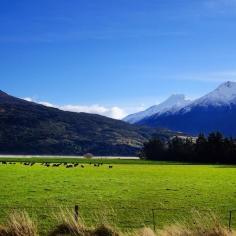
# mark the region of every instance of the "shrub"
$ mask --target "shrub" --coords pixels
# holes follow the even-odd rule
[[[84,158],[88,159],[92,159],[94,157],[93,154],[90,153],[86,153],[84,156]]]
[[[106,225],[102,225],[98,226],[95,230],[91,231],[90,235],[93,236],[119,236],[119,233],[111,227]]]
[[[7,229],[4,227],[0,225],[0,236],[7,236]]]
[[[49,235],[50,236],[59,236],[63,235],[78,236],[84,236],[86,231],[84,226],[82,222],[80,221],[76,221],[73,214],[69,211],[63,212],[65,211],[61,211],[61,213],[56,217],[59,224]]]

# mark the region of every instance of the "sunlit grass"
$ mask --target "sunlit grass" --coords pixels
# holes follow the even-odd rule
[[[0,181],[1,185],[0,194],[0,204],[2,208],[0,220],[4,221],[5,216],[13,207],[26,209],[30,215],[39,217],[39,224],[45,224],[42,219],[47,219],[49,213],[57,213],[61,208],[68,208],[73,210],[74,205],[78,204],[80,208],[80,215],[93,225],[93,216],[98,212],[103,212],[108,215],[112,221],[122,228],[135,228],[147,226],[153,227],[152,209],[155,209],[155,225],[160,228],[165,224],[170,224],[182,217],[188,217],[192,208],[197,208],[202,210],[211,208],[220,216],[223,223],[227,226],[229,215],[228,210],[236,209],[236,169],[232,166],[202,165],[188,165],[157,163],[142,164],[138,161],[130,161],[126,163],[122,160],[104,161],[103,165],[99,167],[95,167],[89,164],[90,160],[83,160],[84,168],[79,167],[66,169],[64,165],[57,167],[47,167],[37,164],[31,167],[18,163],[14,165],[4,165],[0,164]],[[44,227],[49,227],[53,220],[48,218],[47,223]],[[236,212],[232,220],[233,225],[236,226]],[[113,169],[108,169],[108,163],[112,163]],[[11,208],[4,208],[7,206]]]

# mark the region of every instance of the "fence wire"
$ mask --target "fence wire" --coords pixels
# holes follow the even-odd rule
[[[65,214],[72,214],[75,218],[80,220],[88,226],[91,226],[105,223],[115,226],[123,231],[129,231],[147,226],[157,230],[163,228],[163,226],[185,221],[190,219],[193,214],[193,210],[181,208],[177,209],[159,208],[148,209],[120,207],[121,208],[97,208],[81,207],[77,205],[71,206],[41,206],[37,207],[27,206],[10,206],[0,205],[0,224],[6,224],[9,215],[14,212],[23,211],[27,212],[32,219],[36,221],[40,232],[42,235],[46,235],[56,226],[60,223],[60,215]],[[214,210],[195,209],[201,216],[209,214],[211,212],[217,215],[221,223],[229,227],[229,229],[236,228],[236,210]]]

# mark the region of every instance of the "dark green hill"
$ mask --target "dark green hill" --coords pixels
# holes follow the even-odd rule
[[[98,115],[82,113],[77,113],[62,111],[58,109],[48,107],[13,97],[3,92],[0,92],[0,153],[5,154],[31,154],[74,155],[79,155],[90,152],[96,155],[135,155],[140,148],[143,142],[152,136],[156,132],[160,135],[169,136],[168,132],[154,131],[153,129],[139,127],[125,123],[125,122],[112,119]]]

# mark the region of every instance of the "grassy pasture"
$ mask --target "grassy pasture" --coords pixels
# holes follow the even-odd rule
[[[100,162],[100,160],[85,160],[67,159],[47,159],[46,162],[66,162],[70,163],[75,162],[83,163],[85,168],[78,167],[66,169],[64,165],[57,167],[47,167],[43,166],[39,163],[32,166],[24,166],[18,162],[14,165],[6,165],[0,164],[0,209],[0,220],[4,221],[4,218],[8,211],[15,207],[18,209],[24,208],[31,214],[38,218],[40,224],[46,229],[54,221],[48,216],[60,211],[59,207],[69,207],[71,210],[76,203],[80,206],[80,213],[85,220],[92,221],[90,220],[103,216],[123,228],[142,227],[144,224],[152,226],[153,222],[152,209],[157,208],[155,212],[155,222],[158,228],[165,224],[172,223],[180,218],[188,216],[193,208],[201,209],[201,211],[211,209],[219,215],[224,223],[227,224],[229,210],[236,209],[236,168],[232,166],[204,165],[185,165],[170,163],[147,162],[138,160],[103,160],[103,165],[99,167],[95,167],[89,163]],[[236,211],[233,215],[233,225],[236,226]],[[26,161],[21,159],[10,159],[11,162],[20,161]],[[43,162],[46,160],[37,158],[37,162]],[[36,162],[36,159],[27,159],[25,160],[28,161]],[[113,165],[112,169],[107,168],[109,164]]]

